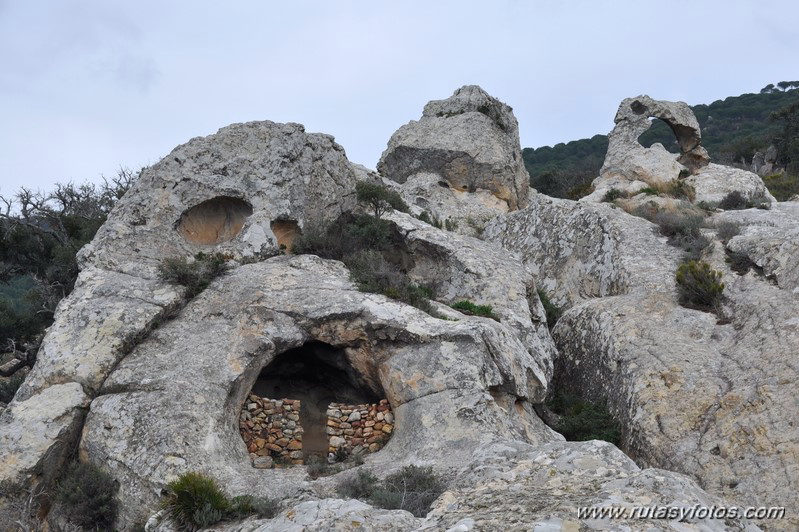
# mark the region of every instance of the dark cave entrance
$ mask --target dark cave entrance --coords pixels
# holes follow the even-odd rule
[[[329,442],[329,418],[327,413],[330,403],[342,403],[351,405],[380,403],[380,398],[362,381],[346,359],[344,350],[322,342],[312,341],[280,354],[262,370],[251,392],[258,396],[275,400],[287,399],[300,401],[298,422],[302,429],[302,460],[306,461],[310,456],[327,457]]]

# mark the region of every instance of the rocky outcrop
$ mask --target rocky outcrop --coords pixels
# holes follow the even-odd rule
[[[695,192],[694,202],[698,204],[703,202],[711,206],[717,206],[729,193],[736,192],[741,194],[743,198],[755,206],[763,205],[768,206],[777,201],[770,193],[760,177],[753,173],[745,170],[711,163],[695,174],[688,177],[684,180]]]
[[[686,530],[725,531],[755,531],[759,529],[747,520],[738,518],[713,518],[706,515],[692,515],[698,505],[709,509],[725,506],[724,501],[706,493],[687,477],[663,470],[651,469],[642,470],[616,448],[604,442],[556,442],[535,446],[506,441],[479,448],[459,470],[447,491],[434,504],[432,510],[424,519],[415,519],[406,512],[379,510],[359,501],[334,499],[326,499],[303,502],[285,510],[273,520],[258,520],[222,527],[223,532],[259,532],[291,530],[340,530],[352,525],[366,531],[405,531],[560,530],[641,530],[662,531]],[[672,508],[673,516],[637,518],[630,515],[635,507],[654,513],[659,508]],[[628,513],[616,516],[579,516],[579,509],[593,509]]]
[[[210,249],[238,257],[269,256],[278,252],[279,240],[290,241],[291,227],[300,230],[308,223],[330,222],[355,205],[355,174],[341,147],[328,135],[306,133],[302,125],[264,121],[230,125],[207,137],[198,137],[179,147],[158,163],[146,169],[133,187],[115,207],[114,213],[98,232],[94,240],[80,251],[79,260],[83,269],[92,266],[147,278],[155,278],[155,266],[163,257],[192,255]]]
[[[479,222],[492,211],[496,213],[525,207],[528,198],[529,178],[522,161],[517,122],[510,107],[494,98],[477,86],[463,86],[447,99],[428,102],[420,120],[406,124],[393,134],[378,164],[377,170],[381,175],[399,183],[408,183],[406,200],[411,204],[423,203],[422,207],[441,219],[452,218],[467,227],[467,216]],[[477,202],[482,208],[473,206],[470,213],[458,212],[455,207],[465,195],[477,194]]]
[[[354,204],[355,175],[341,148],[328,135],[306,134],[301,125],[256,122],[231,125],[208,137],[193,139],[147,170],[118,204],[93,241],[78,253],[81,272],[72,294],[58,305],[54,323],[43,341],[35,367],[0,420],[0,442],[7,451],[0,456],[0,482],[27,485],[49,477],[65,448],[73,449],[76,442],[68,437],[84,417],[86,407],[118,364],[150,331],[172,317],[184,303],[184,289],[159,281],[156,272],[161,259],[210,251],[226,253],[230,257],[268,256],[278,252],[278,242],[270,228],[274,221],[293,219],[300,225],[318,219],[329,220]],[[51,415],[32,405],[48,404]]]
[[[776,201],[756,173],[711,163],[705,148],[701,147],[701,134],[698,121],[688,105],[683,102],[671,102],[654,100],[647,96],[623,99],[615,118],[615,126],[609,135],[609,146],[599,177],[592,182],[594,191],[581,201],[596,202],[603,201],[607,193],[613,189],[632,195],[645,188],[661,189],[678,180],[683,180],[694,192],[693,202],[716,205],[729,193],[736,191],[754,204],[770,204]],[[672,154],[657,142],[647,149],[637,140],[651,125],[650,118],[658,118],[666,122],[674,133],[680,148],[680,154]]]
[[[639,464],[673,470],[693,476],[705,489],[742,505],[796,506],[798,432],[789,420],[799,415],[789,384],[799,377],[796,366],[799,343],[793,264],[797,263],[795,205],[778,203],[772,210],[729,211],[716,215],[717,221],[740,222],[743,231],[727,243],[728,249],[748,254],[781,282],[777,287],[754,271],[742,277],[731,271],[725,261],[724,245],[716,240],[704,258],[725,275],[725,319],[678,305],[673,277],[682,252],[668,245],[652,224],[608,206],[535,197],[527,209],[498,218],[486,230],[486,237],[522,254],[527,264],[538,264],[537,280],[559,303],[570,307],[554,328],[553,335],[560,354],[556,362],[554,387],[574,391],[593,401],[607,401],[610,410],[622,425],[622,446]],[[795,520],[772,523],[778,529],[790,529],[795,524]]]
[[[674,291],[672,278],[680,259],[680,252],[666,244],[666,239],[655,232],[655,225],[605,204],[595,204],[557,199],[536,193],[527,208],[495,219],[485,229],[484,238],[520,255],[531,276],[557,305],[567,307],[588,299],[626,293],[634,289],[666,291]]]
[[[608,151],[598,179],[594,181],[595,192],[589,197],[600,200],[607,190],[614,188],[631,192],[645,187],[666,183],[695,172],[709,163],[709,156],[701,145],[701,134],[698,122],[687,104],[683,102],[671,102],[654,100],[648,96],[633,97],[622,100],[614,120],[615,126],[608,136],[609,143]],[[649,118],[658,118],[666,122],[675,134],[680,147],[680,153],[677,157],[658,143],[647,149],[641,145],[637,138],[652,126]]]
[[[314,339],[344,349],[347,360],[338,361],[350,369],[357,381],[390,402],[396,420],[393,434],[386,448],[367,459],[373,463],[395,465],[420,460],[434,460],[441,466],[459,461],[479,446],[498,438],[516,438],[526,441],[548,441],[557,438],[534,414],[528,398],[540,398],[545,391],[544,378],[530,371],[529,353],[509,329],[490,319],[461,317],[458,321],[443,320],[381,296],[358,291],[342,264],[313,256],[279,257],[237,268],[221,278],[188,305],[176,319],[161,326],[120,362],[91,406],[81,439],[81,455],[111,472],[119,481],[123,523],[131,523],[155,504],[163,486],[185,471],[203,471],[214,477],[233,495],[251,493],[286,497],[303,488],[304,474],[293,470],[254,470],[238,429],[238,411],[262,369],[278,354]]]

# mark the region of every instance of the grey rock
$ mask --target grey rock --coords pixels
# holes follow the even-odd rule
[[[771,210],[753,209],[738,211],[728,211],[714,216],[715,223],[725,222],[738,224],[742,232],[730,240],[726,246],[729,251],[744,255],[758,267],[763,270],[763,274],[774,281],[781,288],[799,295],[799,203],[795,202],[774,203]]]
[[[558,437],[537,419],[527,398],[542,397],[541,379],[521,362],[532,357],[510,328],[489,319],[463,317],[457,322],[436,319],[421,311],[377,295],[357,291],[342,264],[311,256],[275,257],[264,262],[239,267],[220,278],[184,308],[178,317],[157,329],[118,364],[91,405],[81,440],[81,454],[119,479],[123,523],[130,523],[155,503],[164,485],[186,471],[203,471],[214,477],[233,495],[255,493],[284,497],[306,490],[306,478],[301,468],[254,470],[234,423],[241,405],[263,367],[278,354],[312,339],[344,348],[350,365],[364,384],[392,404],[396,426],[388,446],[369,459],[376,464],[398,464],[435,459],[440,467],[455,463],[478,446],[498,437],[547,442]]]
[[[72,444],[81,430],[89,400],[78,383],[66,383],[52,386],[24,400],[17,398],[0,414],[0,480],[8,486],[27,487],[40,483],[46,486],[57,476],[61,463],[73,450]]]
[[[763,204],[768,205],[775,203],[776,199],[772,196],[759,176],[755,173],[740,169],[711,163],[693,175],[686,178],[685,182],[695,190],[695,203],[703,202],[713,205],[717,204],[726,196],[734,191],[740,192],[743,197],[757,205]]]
[[[164,257],[193,255],[198,252],[211,250],[239,257],[275,254],[280,243],[289,245],[295,233],[309,222],[329,222],[354,205],[355,174],[342,149],[329,135],[306,133],[302,125],[264,121],[230,125],[207,137],[198,137],[176,148],[160,162],[145,170],[134,186],[119,202],[92,242],[80,251],[79,260],[82,268],[93,266],[154,279],[156,264]],[[184,231],[171,230],[176,226]]]
[[[546,315],[537,292],[534,278],[528,274],[524,265],[518,257],[503,251],[499,245],[437,229],[406,214],[394,213],[388,217],[396,226],[403,237],[406,267],[410,279],[421,285],[432,287],[437,301],[450,304],[465,300],[480,305],[491,306],[495,315],[518,336],[529,352],[530,357],[518,357],[514,363],[523,366],[528,374],[534,375],[539,384],[529,389],[527,398],[534,402],[542,402],[546,394],[546,384],[552,375],[552,360],[555,355],[555,348],[546,324]]]
[[[567,307],[587,299],[622,294],[634,289],[674,291],[672,278],[680,259],[680,252],[666,243],[666,239],[657,233],[655,225],[604,203],[596,204],[551,198],[537,193],[525,209],[496,218],[484,230],[484,238],[520,255],[531,276],[558,306]]]
[[[464,530],[691,530],[760,530],[744,520],[687,519],[681,523],[679,519],[642,520],[631,518],[607,519],[578,518],[578,508],[632,508],[638,506],[671,506],[687,510],[698,504],[709,507],[725,505],[721,499],[708,495],[688,477],[659,469],[640,469],[635,463],[613,446],[605,442],[591,441],[587,442],[554,442],[534,447],[513,442],[494,444],[476,452],[474,458],[454,481],[455,487],[446,492],[436,501],[419,530]]]
[[[633,192],[649,185],[654,186],[672,181],[687,173],[694,173],[709,163],[709,156],[701,145],[701,132],[695,116],[686,103],[654,100],[648,96],[643,95],[622,100],[614,120],[616,125],[609,135],[608,151],[599,176],[593,183],[595,190],[585,201],[600,201],[606,192],[612,188]],[[651,127],[650,117],[656,117],[666,122],[675,134],[680,148],[680,155],[674,155],[657,143],[648,148],[643,147],[638,140],[639,136]]]
[[[510,107],[489,95],[478,86],[463,86],[448,99],[429,102],[425,107],[422,117],[403,126],[392,136],[378,164],[378,173],[401,184],[419,173],[434,173],[448,187],[456,191],[466,192],[487,191],[503,203],[505,209],[515,210],[527,204],[529,177],[523,165],[519,143],[518,125]]]

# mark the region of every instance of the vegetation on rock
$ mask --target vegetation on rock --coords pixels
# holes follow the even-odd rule
[[[374,212],[374,217],[380,219],[390,208],[405,213],[409,212],[409,208],[402,198],[397,192],[378,184],[361,181],[356,184],[356,193],[359,203],[369,207]]]
[[[220,253],[206,254],[199,251],[190,262],[186,257],[168,258],[163,259],[159,265],[158,272],[161,279],[166,281],[186,286],[189,298],[194,297],[207,288],[214,279],[221,275],[227,270],[226,261],[227,257]]]
[[[118,486],[112,477],[91,463],[73,463],[67,469],[57,486],[55,493],[55,500],[59,505],[70,523],[89,531],[103,531],[112,529],[118,512],[118,501],[116,497]]]
[[[213,525],[223,520],[238,519],[254,514],[266,518],[272,518],[276,513],[278,504],[267,498],[258,498],[250,496],[240,496],[229,499],[212,478],[196,472],[188,472],[166,486],[169,492],[162,504],[179,530],[191,532]]]
[[[463,313],[469,315],[473,315],[490,318],[500,322],[500,318],[493,312],[493,308],[489,305],[477,305],[467,300],[462,300],[448,306]]]
[[[712,269],[707,262],[691,260],[680,265],[676,273],[676,280],[681,304],[693,308],[709,311],[716,311],[720,304],[725,286],[721,281],[721,273]]]
[[[417,517],[424,517],[430,509],[431,504],[444,492],[444,484],[434,472],[431,467],[421,467],[413,465],[403,467],[400,471],[386,477],[382,483],[368,470],[359,470],[357,475],[341,482],[338,487],[339,492],[342,496],[368,500],[377,507],[388,509],[400,509],[408,511]]]
[[[584,441],[596,439],[607,441],[615,445],[620,443],[620,429],[618,424],[608,411],[605,403],[593,403],[567,393],[557,393],[546,406],[558,415],[558,420],[553,428],[564,436],[568,441]]]
[[[563,313],[563,309],[554,304],[550,299],[548,295],[544,290],[539,288],[537,291],[538,295],[544,309],[546,316],[548,328],[551,330],[560,318]]]

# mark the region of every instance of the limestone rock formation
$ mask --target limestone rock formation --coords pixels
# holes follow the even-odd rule
[[[309,222],[328,222],[355,205],[355,173],[341,148],[330,135],[308,134],[300,124],[280,124],[264,121],[230,125],[207,137],[198,137],[179,147],[158,163],[145,170],[133,188],[116,206],[114,213],[98,232],[94,240],[82,250],[79,259],[83,268],[91,266],[149,278],[154,277],[154,263],[166,256],[189,255],[210,249],[240,257],[275,254],[281,244],[289,246],[295,234]],[[163,231],[174,226],[178,231]]]
[[[526,205],[529,191],[529,178],[522,161],[517,122],[510,107],[489,95],[478,86],[463,86],[448,99],[432,101],[425,106],[421,119],[402,126],[390,139],[377,167],[378,172],[385,177],[402,184],[408,183],[406,200],[411,204],[423,203],[422,208],[428,209],[439,218],[452,217],[467,227],[465,215],[454,207],[468,196],[476,194],[477,201],[469,197],[468,202],[473,204],[468,215],[478,221],[491,214],[520,208]]]
[[[522,259],[537,283],[557,305],[567,307],[588,299],[622,294],[634,289],[666,291],[673,291],[673,274],[679,262],[680,252],[674,248],[666,245],[664,237],[658,235],[653,224],[607,205],[564,200],[535,194],[527,208],[498,218],[485,227],[484,238],[488,241],[497,242],[510,251],[520,253]]]
[[[598,178],[592,182],[594,191],[582,200],[588,202],[602,201],[609,190],[615,189],[628,194],[633,194],[648,187],[657,189],[679,179],[692,188],[695,193],[694,202],[716,205],[729,193],[736,191],[752,202],[770,204],[776,201],[766,188],[759,176],[752,172],[710,163],[710,159],[705,149],[701,146],[701,134],[698,122],[689,106],[683,102],[671,102],[654,100],[648,96],[623,99],[615,118],[615,127],[610,133],[608,150]],[[657,142],[647,149],[637,140],[651,125],[652,117],[665,121],[673,131],[680,147],[680,155],[672,154]]]
[[[305,133],[301,125],[258,122],[230,126],[211,136],[192,140],[146,171],[80,256],[81,273],[73,293],[60,304],[30,375],[0,417],[0,487],[48,486],[71,452],[107,471],[119,484],[120,516],[116,527],[125,530],[155,514],[167,483],[192,470],[212,476],[228,494],[278,498],[282,512],[272,520],[249,519],[220,526],[219,530],[429,530],[637,528],[637,521],[577,518],[578,506],[721,505],[719,494],[737,502],[796,504],[796,405],[789,388],[796,379],[796,248],[782,241],[794,238],[796,206],[716,215],[749,226],[725,245],[751,258],[777,285],[752,272],[741,277],[725,268],[721,242],[707,255],[729,283],[731,324],[677,305],[673,276],[680,255],[648,223],[609,206],[530,196],[519,150],[517,126],[510,109],[475,87],[463,87],[450,99],[429,103],[421,120],[401,128],[381,160],[382,177],[349,162],[330,136]],[[296,380],[334,376],[347,401],[319,396],[324,408],[334,403],[391,405],[391,438],[362,465],[382,478],[406,465],[431,466],[449,485],[425,519],[338,498],[336,484],[358,469],[312,481],[304,466],[255,467],[239,429],[243,403],[269,377],[276,393]],[[483,240],[445,230],[398,212],[386,213],[393,247],[382,256],[414,282],[435,288],[431,314],[402,302],[359,290],[343,263],[310,255],[284,255],[294,236],[310,224],[329,224],[356,210],[355,182],[385,178],[407,197],[419,198],[425,187],[436,187],[436,213],[450,213],[466,226],[466,214],[486,214]],[[625,423],[624,446],[641,464],[662,466],[694,476],[699,485],[675,472],[640,468],[609,443],[565,441],[535,414],[551,389],[554,364],[556,382],[567,380],[590,398],[607,399],[611,411]],[[199,252],[223,254],[229,269],[198,295],[161,279],[157,272],[164,258],[191,258]],[[647,520],[652,529],[757,530],[744,520]],[[292,397],[290,452],[310,450],[310,426],[294,431],[308,400]],[[558,355],[537,292],[540,287],[569,310],[555,327]],[[494,318],[467,315],[447,306],[462,300],[492,306]],[[682,163],[693,167],[702,159],[689,127]],[[171,531],[174,525],[162,512],[148,522],[147,530]],[[762,237],[774,226],[772,242]]]
[[[699,203],[703,202],[710,205],[716,205],[732,192],[738,192],[748,201],[757,206],[762,205],[768,206],[777,201],[770,193],[759,176],[751,172],[736,168],[711,163],[695,174],[688,177],[684,180],[695,192],[694,202]]]
[[[556,361],[554,388],[570,389],[596,401],[607,401],[611,412],[622,421],[622,448],[640,464],[673,470],[693,476],[704,489],[743,505],[758,504],[794,507],[797,503],[799,433],[793,421],[799,414],[792,383],[798,378],[795,353],[799,353],[795,266],[799,261],[799,250],[795,245],[797,211],[794,204],[776,204],[773,210],[728,211],[714,216],[716,222],[738,222],[743,230],[726,244],[727,249],[746,255],[776,282],[776,286],[754,270],[742,277],[732,271],[725,260],[724,244],[716,240],[703,258],[723,274],[726,298],[723,321],[715,315],[679,306],[673,280],[680,252],[666,243],[649,222],[609,207],[535,197],[527,209],[498,218],[486,230],[486,237],[522,254],[527,264],[538,264],[537,280],[560,304],[570,307],[552,331],[560,355]],[[770,523],[778,529],[791,529],[797,520],[789,521]]]

